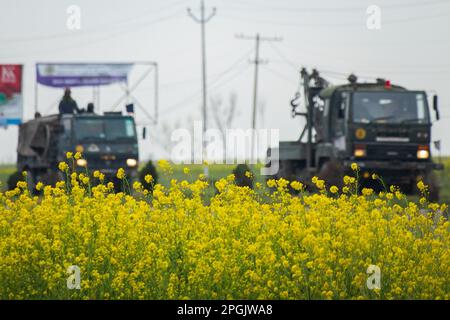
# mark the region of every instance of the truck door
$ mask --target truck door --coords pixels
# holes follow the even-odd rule
[[[348,108],[349,100],[349,94],[346,92],[336,92],[333,97],[331,104],[330,112],[331,140],[336,148],[340,151],[345,151],[346,147],[346,133],[347,129],[346,122],[346,116]]]
[[[72,151],[73,148],[71,148],[72,142],[72,119],[70,118],[65,118],[61,120],[62,131],[60,135],[60,145],[62,150],[68,150]]]

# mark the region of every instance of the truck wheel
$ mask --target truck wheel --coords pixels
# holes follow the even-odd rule
[[[302,182],[308,189],[308,182],[310,179],[306,173],[304,169],[305,165],[304,161],[292,160],[279,160],[279,170],[277,174],[272,176],[267,176],[266,180],[283,178],[291,182],[296,181]],[[289,191],[293,194],[295,194],[299,192],[289,187]]]
[[[432,202],[438,202],[440,197],[439,192],[439,184],[437,180],[436,175],[432,172],[430,172],[425,175],[424,182],[429,188],[429,201]]]
[[[321,179],[325,180],[326,185],[331,186],[336,186],[340,188],[342,188],[343,185],[344,169],[341,165],[336,162],[331,160],[326,161],[321,164],[318,175]]]
[[[46,185],[50,185],[55,186],[57,182],[66,180],[66,178],[65,174],[59,171],[59,172],[54,171],[52,170],[48,170],[40,175],[41,182],[42,182]]]
[[[26,168],[22,171],[16,171],[12,174],[9,177],[7,182],[8,186],[8,190],[12,190],[16,188],[18,182],[21,181],[25,181],[27,182],[28,186],[28,188],[33,194],[35,191],[35,176],[32,170]],[[27,176],[26,181],[22,174],[24,170],[27,174]]]
[[[27,168],[23,171],[26,171],[27,175],[26,181],[27,181],[28,186],[28,190],[33,194],[37,193],[36,192],[35,188],[36,184],[36,175],[34,171],[28,168]]]
[[[275,177],[277,179],[283,178],[284,179],[291,181],[293,177],[294,173],[294,168],[293,161],[286,160],[282,160],[280,161],[279,162],[279,170]]]
[[[414,194],[413,193],[413,188],[414,184],[412,183],[408,183],[410,184],[403,184],[399,185],[400,190],[403,194],[408,195]]]
[[[279,171],[275,178],[283,178],[290,181],[299,181],[303,183],[308,182],[308,177],[305,172],[305,165],[304,161],[292,160],[279,160]]]
[[[8,178],[7,183],[8,190],[12,190],[16,188],[18,182],[24,180],[22,174],[18,171],[13,172]]]
[[[248,187],[253,190],[254,180],[254,174],[250,168],[247,164],[239,164],[234,168],[232,172],[235,176],[235,182],[237,186],[244,187]],[[246,172],[250,172],[251,176],[246,176]]]

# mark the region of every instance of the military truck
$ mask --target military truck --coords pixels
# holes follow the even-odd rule
[[[344,176],[351,173],[350,164],[356,162],[360,168],[361,186],[380,187],[380,183],[372,180],[371,175],[375,173],[382,178],[386,185],[395,185],[400,187],[402,191],[408,194],[417,192],[416,184],[421,178],[429,187],[429,198],[434,201],[439,198],[439,187],[433,170],[442,170],[443,166],[432,161],[430,146],[432,121],[426,92],[406,89],[381,78],[372,83],[360,83],[355,75],[350,75],[346,84],[332,85],[315,70],[310,73],[305,68],[300,72],[305,111],[299,112],[301,93],[297,92],[291,103],[293,117],[302,116],[307,120],[298,141],[280,142],[278,150],[279,156],[279,172],[273,177],[308,182],[314,174],[326,180],[329,185],[342,186]],[[438,99],[436,94],[433,98],[433,107],[437,121],[439,120]],[[273,150],[268,149],[269,159]]]
[[[28,182],[33,185],[39,181],[49,184],[53,184],[58,181],[65,178],[63,173],[58,170],[58,162],[67,161],[66,152],[82,152],[82,159],[75,160],[75,170],[79,172],[85,172],[87,166],[91,174],[95,169],[104,172],[106,181],[114,181],[118,168],[124,168],[128,179],[132,181],[137,178],[138,157],[138,143],[134,118],[130,116],[125,116],[120,113],[108,112],[102,115],[90,113],[49,115],[44,117],[38,117],[19,126],[19,139],[17,151],[17,168],[19,172],[26,171]]]

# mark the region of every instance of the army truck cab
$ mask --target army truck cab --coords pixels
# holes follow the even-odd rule
[[[300,115],[305,116],[306,124],[299,140],[291,142],[281,142],[279,147],[280,169],[277,177],[308,180],[315,174],[326,180],[329,185],[342,186],[343,175],[350,174],[350,164],[356,162],[361,169],[361,185],[375,187],[371,177],[374,172],[383,179],[386,185],[397,185],[406,193],[414,193],[417,180],[422,180],[430,186],[430,198],[436,200],[438,196],[438,185],[432,170],[442,169],[442,165],[432,162],[430,147],[432,119],[426,91],[411,91],[381,79],[373,83],[358,83],[354,75],[349,76],[349,83],[332,86],[314,70],[311,75],[302,69],[302,77],[304,89],[306,112],[297,112],[297,102],[292,100],[293,116]],[[436,95],[433,100],[433,107],[439,120]],[[302,140],[306,133],[306,142]]]
[[[118,168],[124,168],[129,180],[133,180],[137,178],[138,154],[138,144],[134,118],[130,116],[125,116],[120,113],[107,113],[100,115],[85,113],[79,114],[62,114],[39,117],[22,124],[19,129],[19,136],[17,166],[19,171],[27,171],[29,183],[36,183],[40,181],[51,185],[65,177],[58,169],[58,162],[67,161],[66,152],[82,152],[82,159],[75,160],[75,170],[79,172],[85,172],[86,166],[91,174],[95,169],[103,173],[107,181],[113,181]]]

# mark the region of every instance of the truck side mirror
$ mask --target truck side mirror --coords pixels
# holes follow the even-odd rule
[[[126,107],[126,112],[130,114],[134,114],[134,104],[127,104]]]
[[[435,112],[436,116],[436,120],[440,120],[440,118],[438,106],[438,97],[439,96],[435,95],[433,97],[433,108]]]
[[[142,139],[144,139],[145,141],[146,137],[146,127],[143,127],[142,132]]]

